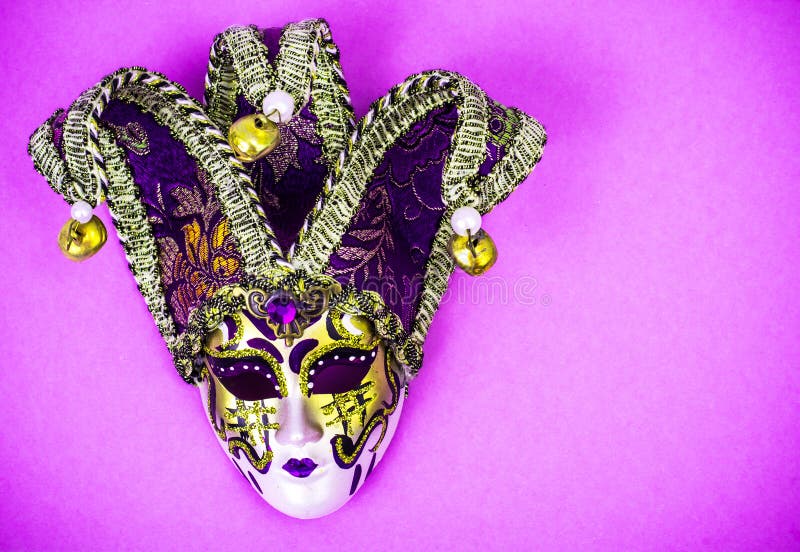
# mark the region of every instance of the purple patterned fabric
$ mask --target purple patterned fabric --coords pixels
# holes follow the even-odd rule
[[[457,120],[457,109],[450,105],[435,110],[416,124],[390,148],[368,185],[356,216],[342,238],[341,246],[332,256],[328,273],[344,284],[353,284],[360,288],[379,292],[391,309],[400,316],[406,330],[410,330],[416,312],[424,276],[424,270],[444,208],[441,193],[442,174]]]
[[[322,139],[317,131],[318,120],[312,112],[312,98],[288,124],[280,126],[281,143],[273,152],[251,164],[245,164],[276,238],[284,251],[288,250],[295,241],[305,219],[322,189],[328,171],[322,153]],[[274,63],[279,50],[279,44],[282,28],[261,29],[264,43],[267,47],[269,63]],[[260,111],[261,106],[251,106],[242,94],[237,99],[237,118]]]
[[[54,144],[62,158],[64,157],[63,144],[63,127],[69,111],[65,110],[55,117],[51,123],[51,127],[53,132],[53,140]]]
[[[322,154],[322,139],[317,132],[317,119],[311,111],[309,102],[288,124],[280,126],[281,144],[264,158],[245,164],[276,238],[285,252],[293,244],[302,225],[322,189],[327,172],[327,166]],[[240,95],[237,99],[237,118],[258,111]]]
[[[102,114],[102,122],[115,133],[118,142],[125,150],[133,179],[138,187],[158,246],[163,283],[167,300],[178,330],[184,331],[190,312],[222,286],[239,281],[242,277],[240,257],[228,228],[228,220],[222,215],[209,178],[189,155],[183,145],[173,138],[167,128],[158,124],[152,116],[133,105],[119,100],[113,100]]]

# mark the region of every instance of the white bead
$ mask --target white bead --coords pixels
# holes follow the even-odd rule
[[[474,235],[481,229],[481,217],[479,212],[475,209],[471,207],[462,207],[455,210],[451,217],[451,224],[453,229],[456,234],[463,236],[470,234]]]
[[[278,123],[286,123],[294,116],[294,101],[291,95],[282,90],[274,90],[267,94],[263,101],[262,108],[264,114],[272,121]]]
[[[309,389],[313,388],[314,385],[313,382],[309,382],[307,385],[307,386]]]
[[[70,211],[71,217],[81,223],[86,223],[90,221],[93,215],[93,209],[90,204],[84,201],[80,200],[74,203],[71,207]]]

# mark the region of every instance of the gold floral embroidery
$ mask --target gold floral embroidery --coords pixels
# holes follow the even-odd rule
[[[170,298],[170,303],[179,322],[186,323],[190,309],[199,302],[210,297],[236,273],[239,268],[239,264],[229,232],[227,219],[221,219],[212,229],[210,236],[204,233],[198,221],[194,220],[182,228],[185,240],[183,251],[173,238],[168,236],[159,238],[159,246],[162,252],[161,264],[165,268],[164,281],[166,286],[175,286]]]
[[[199,303],[211,297],[219,288],[234,280],[241,264],[231,235],[228,218],[221,217],[218,204],[214,201],[208,176],[203,170],[197,170],[199,186],[194,187],[176,186],[170,191],[170,195],[177,203],[168,217],[160,184],[157,191],[158,203],[154,207],[157,213],[150,217],[154,225],[162,224],[171,217],[188,220],[180,229],[180,234],[175,231],[157,238],[160,254],[160,264],[162,268],[162,282],[167,291],[169,301],[176,322],[185,325],[188,321],[189,312]],[[178,238],[181,233],[184,239]]]

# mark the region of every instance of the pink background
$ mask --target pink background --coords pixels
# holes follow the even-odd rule
[[[796,2],[508,2],[506,8],[488,1],[284,2],[63,2],[43,1],[0,6],[2,60],[0,189],[1,223],[2,422],[0,426],[0,549],[156,549],[241,547],[247,542],[271,550],[517,549],[736,550],[800,548],[800,294],[796,280],[800,254],[800,5]],[[499,285],[528,282],[525,298],[462,300],[452,294],[435,319],[426,347],[426,364],[411,391],[395,441],[368,485],[340,512],[314,522],[289,519],[264,504],[219,450],[194,389],[181,382],[129,275],[120,245],[112,240],[96,258],[80,265],[63,260],[54,239],[69,210],[34,171],[25,153],[27,137],[48,115],[117,67],[136,64],[165,73],[199,97],[213,34],[234,23],[272,26],[317,15],[329,19],[359,116],[373,99],[412,72],[437,67],[463,72],[503,103],[519,106],[546,124],[550,140],[535,175],[485,220],[502,256],[490,275]],[[451,288],[476,283],[457,273]]]

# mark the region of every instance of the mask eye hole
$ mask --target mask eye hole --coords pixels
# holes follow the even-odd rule
[[[336,394],[343,393],[357,389],[369,370],[377,355],[377,347],[370,351],[346,347],[341,347],[327,353],[320,357],[309,367],[308,378],[309,394]]]
[[[226,390],[239,399],[247,401],[255,401],[281,397],[280,386],[272,369],[262,358],[256,357],[226,358],[219,358],[208,356],[208,363],[213,373]]]

